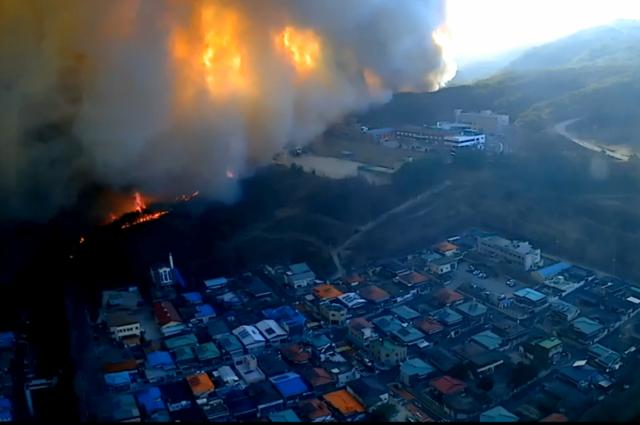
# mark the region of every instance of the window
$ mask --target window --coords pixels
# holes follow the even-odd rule
[[[163,270],[160,270],[161,279],[160,277],[161,283],[167,283],[171,282],[170,270],[168,269],[162,269]]]

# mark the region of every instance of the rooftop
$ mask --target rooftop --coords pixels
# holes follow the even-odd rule
[[[153,368],[158,367],[173,367],[174,363],[169,352],[165,351],[154,351],[147,354],[147,362],[149,366]]]
[[[572,325],[576,331],[580,332],[584,334],[589,335],[596,333],[602,330],[603,326],[593,320],[586,317],[579,317],[572,322]]]
[[[208,342],[203,344],[198,345],[196,349],[196,353],[198,360],[203,361],[211,360],[220,357],[221,355],[220,351],[213,342]]]
[[[444,305],[448,305],[459,301],[464,299],[464,296],[456,291],[452,290],[448,288],[442,288],[433,294],[433,296],[437,301]]]
[[[138,404],[143,407],[145,412],[149,415],[161,410],[165,409],[165,404],[162,398],[160,390],[157,386],[151,386],[153,387],[148,387],[136,393],[136,399],[138,400]]]
[[[334,377],[328,372],[324,368],[318,367],[307,369],[301,373],[307,381],[314,387],[316,387],[330,384],[334,382]]]
[[[401,282],[409,286],[421,284],[426,282],[430,280],[430,277],[418,272],[412,271],[407,274],[400,277]]]
[[[502,338],[497,335],[489,330],[484,331],[479,333],[471,337],[471,339],[489,350],[498,349],[502,344]]]
[[[370,285],[372,286],[367,286],[359,289],[358,292],[362,298],[372,302],[378,303],[390,299],[390,294],[386,291],[374,285]]]
[[[286,398],[294,397],[308,392],[309,390],[299,374],[292,372],[286,373],[269,378],[270,382],[274,385],[281,395]]]
[[[519,417],[510,412],[506,409],[501,406],[497,406],[480,414],[480,422],[515,422],[519,421]]]
[[[540,275],[544,278],[550,278],[563,271],[568,269],[572,267],[572,265],[566,262],[559,262],[554,264],[553,264],[543,268],[539,269],[535,272]]]
[[[449,308],[446,307],[439,310],[432,312],[431,316],[439,322],[445,325],[451,325],[462,321],[462,316]]]
[[[485,305],[474,300],[461,304],[456,307],[457,310],[470,317],[478,317],[483,315],[487,312],[487,308]]]
[[[439,243],[435,245],[434,244],[434,249],[437,251],[444,253],[456,250],[460,247],[454,244],[447,241],[443,241]]]
[[[320,299],[325,300],[329,300],[334,299],[344,294],[332,285],[330,284],[320,284],[322,285],[315,286],[312,290],[313,295]]]
[[[300,418],[297,415],[292,409],[287,409],[286,410],[275,412],[268,415],[270,422],[301,422]]]
[[[433,334],[442,331],[444,328],[444,326],[436,320],[428,317],[416,322],[416,326],[420,329],[427,334]]]
[[[430,385],[438,391],[445,395],[452,395],[461,392],[466,388],[466,384],[462,381],[447,375],[446,375],[430,380]]]
[[[402,305],[390,309],[391,313],[392,312],[402,319],[406,321],[409,321],[417,318],[421,315],[418,312],[404,305]]]
[[[550,337],[536,342],[536,344],[546,349],[550,349],[562,344],[562,341],[556,337]]]
[[[530,288],[525,287],[518,290],[513,293],[516,297],[526,298],[531,301],[536,302],[540,301],[546,298],[546,295]]]
[[[291,273],[296,274],[307,273],[312,271],[309,267],[306,262],[303,262],[299,263],[293,264],[289,266],[289,269]]]
[[[348,307],[351,308],[359,306],[367,303],[367,301],[363,299],[358,295],[356,293],[350,292],[351,293],[346,293],[342,295],[338,296],[338,300]]]
[[[215,389],[214,385],[207,373],[201,373],[199,374],[192,375],[187,378],[187,381],[192,391],[195,396],[201,396],[207,394],[211,392]]]
[[[400,369],[402,373],[409,376],[416,375],[427,375],[435,371],[435,369],[433,366],[419,358],[409,358],[401,365]]]
[[[359,413],[365,412],[364,406],[354,397],[350,393],[343,389],[325,394],[323,397],[326,401],[343,415],[348,416]]]
[[[312,421],[318,419],[331,417],[331,412],[325,402],[322,401],[316,398],[303,400],[299,403],[299,409],[300,413],[304,418]]]
[[[154,311],[157,323],[163,326],[173,322],[182,323],[182,319],[172,303],[168,301],[164,301],[159,303],[154,304]]]
[[[360,330],[366,328],[373,328],[373,324],[370,322],[364,317],[356,317],[349,322],[348,326],[354,329]]]

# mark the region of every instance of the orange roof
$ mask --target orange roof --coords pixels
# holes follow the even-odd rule
[[[464,299],[464,296],[459,293],[448,288],[443,288],[438,290],[434,295],[437,300],[443,304],[447,305]]]
[[[411,273],[407,275],[400,278],[404,283],[410,285],[414,285],[426,282],[431,279],[430,278],[430,277],[426,275],[413,271]]]
[[[417,327],[424,331],[425,333],[429,334],[433,334],[442,331],[445,327],[436,320],[428,317],[416,322]]]
[[[312,292],[317,298],[331,300],[329,299],[334,299],[343,294],[342,292],[330,284],[322,284],[313,288]]]
[[[568,422],[568,418],[564,415],[559,413],[553,413],[543,418],[538,422]]]
[[[192,391],[195,396],[199,396],[207,394],[213,391],[216,388],[207,373],[201,373],[200,374],[192,375],[187,378],[188,383]]]
[[[348,392],[343,389],[322,395],[324,399],[341,413],[346,416],[356,413],[361,413],[365,411],[365,407]]]
[[[103,368],[105,372],[117,372],[128,371],[137,369],[137,361],[133,358],[125,360],[118,362],[112,362],[104,364]]]
[[[363,287],[358,292],[361,297],[369,301],[376,302],[380,302],[389,299],[390,295],[388,292],[374,285],[371,286]]]
[[[466,388],[466,384],[464,382],[452,377],[446,375],[431,380],[429,384],[440,392],[446,395],[450,395],[455,394],[460,392]]]
[[[435,245],[434,248],[436,250],[443,253],[455,250],[459,248],[458,246],[447,241],[443,241]]]

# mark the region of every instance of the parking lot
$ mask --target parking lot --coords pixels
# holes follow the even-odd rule
[[[504,294],[508,296],[512,296],[513,292],[526,286],[521,283],[516,281],[515,286],[510,287],[505,284],[509,276],[497,275],[495,271],[483,279],[477,276],[474,276],[468,269],[470,264],[464,261],[459,264],[458,268],[454,273],[454,278],[451,285],[454,289],[466,282],[478,285],[482,288],[495,294]]]

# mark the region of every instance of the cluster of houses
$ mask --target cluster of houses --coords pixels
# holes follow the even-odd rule
[[[10,331],[0,332],[0,422],[12,422],[15,416],[14,413],[13,398],[14,384],[11,370],[14,357],[16,341],[15,333]]]
[[[549,264],[532,245],[483,234],[470,234],[443,241],[413,255],[381,261],[331,281],[319,278],[306,263],[267,267],[235,277],[222,277],[187,283],[169,257],[169,263],[151,268],[151,298],[143,298],[137,287],[105,292],[98,328],[122,356],[103,365],[103,391],[96,418],[111,421],[198,421],[202,420],[339,421],[363,421],[391,403],[395,414],[387,420],[559,421],[577,418],[591,403],[609,394],[632,347],[619,347],[606,343],[621,323],[632,318],[640,306],[634,286],[615,278],[599,277],[591,271],[562,262]],[[471,282],[462,281],[460,270],[471,255],[528,275],[528,284],[506,296],[490,293]]]

